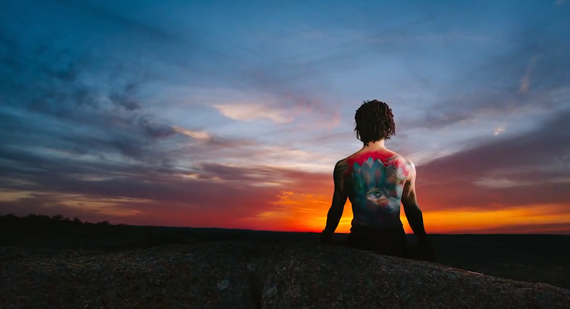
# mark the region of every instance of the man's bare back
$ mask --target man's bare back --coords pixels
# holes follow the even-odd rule
[[[400,203],[402,204],[409,223],[424,253],[424,259],[433,261],[433,250],[424,230],[422,213],[417,203],[415,186],[416,172],[414,163],[384,146],[384,141],[396,132],[390,108],[385,103],[374,100],[366,102],[358,109],[355,117],[357,136],[365,145],[359,151],[336,163],[333,174],[334,180],[334,191],[332,204],[327,217],[327,224],[320,237],[321,243],[327,243],[331,238],[340,220],[347,198],[351,203],[354,216],[348,242],[351,246],[384,254],[405,256],[407,247],[405,233],[400,218]]]
[[[400,220],[400,206],[403,190],[406,183],[410,178],[410,173],[413,168],[413,164],[402,156],[388,149],[368,150],[364,149],[336,163],[344,172],[338,177],[343,177],[344,188],[352,205],[353,215],[352,225],[380,228],[395,228],[403,226]]]

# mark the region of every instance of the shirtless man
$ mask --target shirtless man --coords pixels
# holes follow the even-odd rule
[[[326,226],[320,237],[320,243],[329,243],[342,215],[347,198],[351,201],[354,218],[347,244],[352,247],[373,251],[381,254],[408,257],[406,237],[400,218],[400,204],[402,202],[407,219],[417,238],[423,260],[434,261],[433,249],[424,229],[422,213],[417,203],[415,187],[416,171],[413,163],[397,153],[386,148],[383,142],[396,132],[392,111],[386,103],[374,100],[364,102],[355,114],[357,138],[363,142],[363,148],[348,157],[337,162],[334,171],[334,192],[332,204],[328,214]]]

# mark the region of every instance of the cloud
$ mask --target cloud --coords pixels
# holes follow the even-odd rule
[[[533,67],[537,61],[538,57],[533,57],[530,62],[527,69],[526,73],[522,79],[521,80],[519,90],[520,93],[524,93],[528,92],[530,85],[530,78]]]
[[[4,31],[0,31],[0,57],[3,61],[0,66],[0,99],[4,103],[0,108],[0,117],[6,120],[0,124],[3,129],[0,135],[7,144],[12,146],[34,148],[40,151],[48,151],[103,158],[118,155],[126,159],[146,161],[150,164],[163,164],[169,161],[167,152],[151,145],[162,145],[172,138],[175,132],[169,124],[157,119],[141,103],[142,98],[141,89],[150,81],[145,68],[119,63],[109,62],[102,66],[91,52],[79,48],[71,52],[55,45],[42,45],[42,40],[29,47],[20,41],[13,39]]]
[[[237,104],[232,104],[214,105],[215,108],[222,114],[227,117],[235,120],[246,121],[252,121],[260,119],[268,119],[278,124],[281,124],[291,122],[292,120],[291,118],[286,116],[283,110],[271,108],[263,105],[253,104],[244,104],[241,103]]]
[[[496,127],[494,131],[494,135],[496,136],[500,134],[506,130],[506,125],[501,125],[497,127]]]
[[[113,222],[125,222],[133,224],[158,224],[188,226],[219,226],[222,219],[226,227],[239,227],[244,228],[260,219],[258,215],[265,212],[280,211],[292,216],[292,210],[283,209],[276,202],[281,191],[290,190],[304,194],[321,191],[330,185],[330,176],[319,173],[311,173],[276,167],[255,165],[240,166],[211,162],[182,167],[178,166],[150,166],[146,163],[134,162],[128,164],[115,162],[85,161],[78,157],[48,157],[25,150],[9,150],[2,147],[0,165],[0,185],[11,198],[0,203],[0,212],[24,213],[28,211],[49,214],[53,212],[77,215],[86,220],[98,220],[104,215]],[[15,195],[16,192],[32,192],[32,194]]]
[[[212,138],[210,134],[206,132],[196,131],[189,130],[178,126],[172,126],[173,130],[177,132],[191,137],[198,140],[208,140]]]
[[[429,192],[420,202],[437,209],[441,208],[446,209],[477,208],[484,209],[535,204],[567,204],[569,196],[564,188],[570,175],[570,146],[565,141],[570,140],[570,132],[563,129],[570,118],[570,110],[565,110],[547,120],[534,130],[483,142],[466,149],[431,161],[418,167],[418,192]]]
[[[127,14],[116,12],[100,4],[93,4],[93,1],[54,0],[53,2],[60,4],[60,8],[65,11],[71,9],[72,11],[79,12],[81,16],[88,16],[89,19],[102,20],[109,22],[122,28],[122,29],[126,28],[134,31],[162,41],[162,43],[169,41],[179,42],[182,38],[175,35],[171,32],[158,25],[152,23],[128,16]]]
[[[543,18],[537,13],[530,18],[523,16],[522,10],[512,16],[512,21],[525,20],[510,31],[493,37],[493,41],[487,43],[495,52],[478,55],[468,61],[456,63],[459,53],[454,53],[454,57],[444,64],[455,63],[460,69],[447,68],[452,71],[451,78],[443,83],[435,78],[437,74],[427,79],[430,86],[421,90],[434,98],[424,99],[425,103],[418,107],[419,112],[404,118],[402,123],[409,127],[435,129],[446,129],[452,126],[477,126],[477,120],[492,117],[508,117],[525,114],[529,115],[544,112],[553,112],[565,106],[570,78],[565,72],[570,71],[570,42],[565,38],[563,29],[569,26],[568,21],[555,16]],[[557,20],[556,26],[551,26],[551,20]]]

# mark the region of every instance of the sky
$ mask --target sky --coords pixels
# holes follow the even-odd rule
[[[149,225],[236,228],[282,231],[323,231],[332,198],[334,164],[363,147],[354,134],[354,113],[364,100],[378,99],[389,104],[394,114],[397,132],[385,145],[414,161],[417,171],[417,194],[427,233],[526,233],[570,234],[570,1],[321,1],[274,1],[82,0],[0,0],[0,213],[62,215],[87,221]],[[349,232],[352,215],[349,202],[336,232]],[[411,230],[402,211],[406,232]]]

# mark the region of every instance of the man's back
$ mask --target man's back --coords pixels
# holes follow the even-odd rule
[[[328,243],[339,223],[347,198],[351,201],[354,216],[348,242],[350,246],[385,254],[404,256],[406,249],[406,237],[400,218],[400,201],[402,204],[408,221],[418,240],[419,245],[424,249],[425,260],[433,260],[433,250],[425,232],[422,213],[418,205],[415,191],[416,171],[413,163],[384,146],[384,141],[395,134],[395,125],[391,109],[386,103],[374,100],[364,102],[355,113],[356,136],[363,144],[363,149],[350,156],[337,162],[333,172],[334,184],[333,200],[327,216],[327,224],[320,237],[320,243]]]
[[[353,215],[352,226],[362,226],[376,228],[401,228],[402,224],[400,220],[400,204],[404,187],[409,178],[411,163],[399,154],[387,149],[369,151],[362,150],[338,162],[347,166],[344,172],[344,188],[352,205]]]

